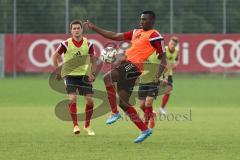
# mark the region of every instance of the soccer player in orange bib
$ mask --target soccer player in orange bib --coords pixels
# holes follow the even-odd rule
[[[117,90],[120,100],[119,105],[122,109],[130,118],[134,123],[141,131],[141,134],[136,138],[134,142],[137,143],[144,141],[147,137],[151,135],[152,130],[148,128],[140,118],[135,109],[129,102],[130,97],[136,80],[141,74],[144,69],[143,67],[145,62],[151,54],[155,53],[156,51],[161,55],[162,59],[161,63],[159,65],[159,69],[155,77],[152,81],[158,84],[159,78],[164,70],[167,63],[166,59],[166,55],[164,49],[164,41],[162,37],[157,30],[154,29],[155,15],[154,11],[145,11],[141,13],[140,24],[140,29],[134,29],[134,30],[122,33],[117,33],[105,30],[95,25],[89,21],[85,22],[88,27],[99,34],[107,38],[118,41],[129,40],[131,41],[131,47],[125,51],[125,55],[119,66],[113,69],[104,76],[104,83],[105,83],[109,101],[111,107],[112,113],[111,117],[107,120],[106,124],[111,124],[118,120],[121,116],[117,110],[116,95],[115,89],[113,83],[117,81]]]

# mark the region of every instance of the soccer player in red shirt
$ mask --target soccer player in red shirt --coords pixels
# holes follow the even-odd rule
[[[131,40],[131,47],[126,50],[124,59],[121,62],[120,66],[113,69],[103,77],[105,83],[109,101],[113,113],[106,123],[110,124],[114,122],[121,117],[117,109],[116,99],[116,95],[113,83],[117,81],[117,89],[120,101],[119,105],[122,109],[142,132],[135,140],[134,142],[137,143],[144,141],[147,137],[151,135],[152,130],[148,128],[140,118],[135,109],[129,102],[130,97],[136,80],[142,72],[144,68],[143,67],[144,62],[148,59],[148,57],[156,51],[162,56],[162,60],[155,78],[154,77],[153,82],[158,83],[160,77],[166,65],[166,55],[164,51],[164,44],[163,40],[157,30],[153,29],[155,20],[155,13],[151,11],[145,11],[141,13],[140,25],[140,29],[135,29],[131,31],[123,33],[116,33],[111,31],[105,30],[95,25],[89,21],[85,22],[88,27],[99,34],[107,38],[118,41]]]
[[[173,36],[174,37],[171,37],[169,42],[167,46],[165,46],[166,54],[168,65],[168,69],[164,79],[168,84],[169,88],[167,92],[163,95],[161,106],[159,110],[161,114],[165,114],[166,115],[167,113],[165,109],[165,108],[170,96],[172,88],[173,88],[173,72],[176,67],[178,63],[179,51],[177,47],[179,41],[177,37]]]
[[[78,91],[80,95],[85,96],[86,102],[86,107],[85,109],[86,113],[86,117],[85,122],[84,131],[86,131],[88,135],[95,135],[94,131],[90,127],[90,121],[93,111],[93,107],[94,105],[93,100],[93,96],[92,83],[95,78],[96,64],[96,60],[94,56],[94,51],[93,44],[88,41],[87,38],[83,37],[82,32],[83,34],[83,27],[82,22],[78,20],[73,20],[70,25],[70,30],[73,37],[69,38],[61,43],[53,56],[53,63],[56,70],[56,78],[59,79],[63,78],[66,86],[66,90],[69,96],[70,103],[69,104],[69,111],[71,115],[74,127],[73,131],[75,135],[76,134],[80,134],[80,130],[78,125],[77,112],[77,96],[76,92]],[[60,70],[59,64],[59,60],[62,54],[64,55],[63,62],[64,62],[62,67]]]

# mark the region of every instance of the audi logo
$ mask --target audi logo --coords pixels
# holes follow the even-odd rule
[[[54,65],[52,63],[52,58],[51,60],[52,55],[55,51],[55,47],[53,46],[58,45],[64,40],[58,39],[51,41],[44,39],[39,39],[35,41],[34,41],[29,48],[28,52],[28,56],[31,63],[36,66],[39,67],[46,67],[50,65]],[[46,46],[44,52],[43,52],[45,60],[46,61],[40,62],[39,60],[35,59],[34,53],[34,49],[38,46],[40,45],[44,45]]]
[[[197,48],[197,58],[200,64],[206,67],[210,68],[217,67],[217,66],[229,68],[229,67],[233,67],[235,66],[240,67],[240,41],[235,41],[228,39],[223,40],[219,41],[213,40],[214,39],[210,39],[202,42],[201,42]],[[212,62],[208,62],[205,60],[204,60],[202,55],[204,47],[206,47],[209,45],[213,45],[213,50],[212,52],[214,61]],[[230,61],[228,62],[224,62],[224,59],[227,53],[229,53],[230,59]],[[224,49],[224,45],[229,45],[230,47],[229,52],[226,52]]]
[[[208,68],[219,67],[229,68],[232,67],[240,67],[240,40],[235,41],[230,39],[224,39],[219,41],[212,39],[208,39],[199,43],[196,50],[196,56],[199,63],[203,66]],[[31,44],[28,50],[28,56],[30,61],[34,66],[42,68],[45,67],[52,66],[52,60],[51,58],[56,49],[55,47],[59,45],[63,40],[61,39],[56,39],[51,41],[44,39],[38,39]],[[206,48],[210,46],[213,46],[211,54],[212,54],[213,59],[214,60],[209,62],[209,60],[204,58],[203,53],[204,55],[204,48],[206,51]],[[100,52],[104,47],[104,45],[97,40],[95,39],[89,39],[90,42],[94,44],[96,49],[97,48]],[[37,46],[45,46],[45,48],[42,52],[38,53],[35,48],[39,47]],[[43,54],[44,60],[40,60],[36,58],[36,54]],[[122,48],[125,49],[125,47],[126,43],[122,43],[119,51],[120,53]],[[224,61],[228,55],[230,59],[231,60],[225,61]],[[224,50],[224,46],[229,46],[227,52],[226,47]],[[185,53],[186,48],[185,51],[183,47],[182,53]]]
[[[56,39],[51,41],[44,39],[39,39],[35,41],[30,45],[30,46],[28,50],[28,56],[30,61],[34,66],[42,68],[44,67],[53,66],[52,61],[52,56],[54,53],[56,49],[55,46],[57,46],[64,40],[60,39]],[[99,50],[101,50],[103,49],[103,45],[98,41],[93,39],[89,39],[89,41],[95,45]],[[45,46],[45,50],[44,51],[40,53],[34,52],[34,49],[40,45],[44,45]],[[36,54],[44,54],[44,61],[39,61],[39,59],[36,59],[34,55]]]

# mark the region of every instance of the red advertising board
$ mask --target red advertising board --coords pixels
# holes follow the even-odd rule
[[[240,34],[225,34],[227,35],[219,34],[177,34],[176,36],[180,39],[179,50],[179,63],[176,72],[189,73],[212,72],[224,72],[228,71],[233,72],[240,71]],[[13,72],[14,68],[15,68],[17,72],[49,72],[53,71],[51,57],[54,52],[60,43],[64,40],[68,38],[68,35],[62,34],[18,34],[15,38],[11,35],[5,35],[5,71],[9,73]],[[106,39],[98,35],[94,34],[85,35],[88,39],[94,43],[97,56],[104,47],[108,42],[116,43],[121,50],[127,44],[123,43],[115,42]],[[170,36],[170,35],[163,35],[165,39],[166,46]]]

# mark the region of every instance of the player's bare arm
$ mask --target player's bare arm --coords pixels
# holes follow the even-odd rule
[[[172,67],[174,68],[172,69],[175,69],[179,63],[179,59],[178,56],[177,56],[174,63]]]
[[[156,50],[158,55],[158,59],[161,59],[161,61],[159,65],[158,72],[157,72],[154,80],[152,80],[156,83],[159,82],[159,79],[163,73],[167,65],[167,59],[166,52],[164,46],[164,40],[159,33],[155,33],[155,37],[154,38],[152,37],[154,40],[156,36],[159,39],[156,41],[152,41],[152,43],[150,39],[151,46],[152,45]],[[153,35],[154,34],[150,35],[153,36]]]
[[[97,72],[97,58],[94,56],[93,55],[90,59],[91,65],[91,71],[89,75],[89,81],[92,82],[95,80]]]
[[[155,79],[155,82],[158,82],[160,77],[164,71],[167,65],[167,61],[166,54],[164,51],[161,56],[161,64],[160,62],[158,72]]]
[[[118,41],[120,41],[124,40],[124,34],[122,33],[118,33],[106,30],[99,27],[93,24],[92,22],[88,21],[83,24],[85,25],[90,29],[96,32],[106,38]]]
[[[53,59],[52,57],[53,61],[53,65],[55,69],[56,77],[57,80],[60,80],[61,78],[61,70],[59,66],[59,64],[61,60],[61,55],[57,52],[56,51],[53,55]]]
[[[165,70],[164,77],[165,75],[164,81],[168,82],[167,81],[167,79],[170,74],[171,66],[171,64],[167,62],[167,64],[165,68]]]

